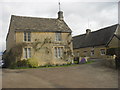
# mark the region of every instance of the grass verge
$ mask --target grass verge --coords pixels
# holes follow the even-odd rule
[[[54,68],[59,67],[67,67],[74,66],[83,65],[81,64],[69,64],[65,65],[57,65],[55,66],[49,65],[37,67],[20,67],[10,68],[13,69],[33,69],[46,68],[52,68],[56,67]],[[90,61],[89,61],[85,63],[82,64],[91,64],[92,62],[96,62],[92,60]]]

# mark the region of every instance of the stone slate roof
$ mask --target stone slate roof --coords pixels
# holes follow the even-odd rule
[[[9,27],[14,27],[15,31],[20,31],[18,32],[23,31],[31,31],[35,32],[33,31],[37,32],[35,31],[40,32],[54,32],[58,31],[65,32],[71,32],[71,30],[68,26],[64,21],[64,20],[55,19],[51,18],[40,18],[32,17],[18,16],[12,15],[11,18],[11,26]]]
[[[104,28],[101,29],[93,32],[91,32],[88,34],[84,34],[76,36],[73,37],[73,48],[76,49],[88,47],[91,47],[103,45],[107,45],[114,35],[115,32],[117,28],[118,24]]]

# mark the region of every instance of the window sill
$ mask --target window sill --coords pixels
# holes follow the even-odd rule
[[[22,42],[28,43],[32,43],[34,41],[24,41]]]

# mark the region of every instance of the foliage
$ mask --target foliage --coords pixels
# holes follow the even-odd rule
[[[51,65],[45,64],[47,65],[36,67],[34,67],[31,69],[35,68],[48,68],[61,67],[67,67],[74,66],[78,66],[78,64],[70,64],[58,65]],[[30,67],[17,67],[14,69],[30,69],[32,68]]]
[[[80,63],[78,61],[74,61],[75,65],[76,64]]]
[[[96,62],[92,60],[90,61],[88,61],[84,64],[91,64],[92,62]]]
[[[109,48],[108,50],[107,48],[106,55],[114,56],[112,55],[120,55],[120,48]]]
[[[39,66],[39,62],[37,58],[33,57],[28,59],[28,63],[29,67],[35,68]]]
[[[67,62],[67,65],[71,65],[73,63],[71,62]]]
[[[36,42],[34,42],[33,47],[34,50],[35,50],[35,52],[39,51],[46,43],[51,43],[51,38],[45,38],[44,41],[42,42],[41,41],[35,40]],[[41,44],[41,45],[40,44]],[[40,45],[40,46],[39,46]]]
[[[35,68],[39,66],[38,63],[39,63],[37,59],[34,57],[32,57],[32,58],[20,60],[21,61],[17,61],[16,66],[17,67],[24,67]]]
[[[14,47],[9,50],[9,52],[5,52],[3,56],[4,63],[3,67],[11,67],[9,68],[14,67],[15,67],[18,60],[19,61],[20,61],[22,54],[22,48],[27,45],[24,43],[20,43],[22,44],[18,44],[14,46]]]
[[[29,65],[28,60],[22,59],[24,60],[18,61],[17,62],[17,67],[29,67]]]
[[[4,59],[3,57],[4,63],[5,61],[4,67],[13,67],[11,68],[16,67],[38,67],[39,61],[37,61],[41,58],[38,59],[37,57],[37,60],[35,56],[34,58],[34,55],[29,59],[27,60],[21,60],[23,47],[28,46],[28,44],[26,43],[23,43],[15,45],[13,48],[11,48],[9,52],[5,52],[4,55]],[[43,45],[46,53],[47,54],[49,54],[51,52],[52,54],[52,51],[49,50],[51,50],[50,45],[50,43],[53,43],[53,44],[57,42],[52,42],[51,39],[52,38],[45,38],[42,43],[41,41],[40,41],[36,39],[34,43],[30,43],[30,44],[33,48],[35,53],[34,54],[41,49],[43,48]],[[66,60],[69,60],[68,56],[72,56],[72,51],[70,47],[71,46],[69,46],[71,42],[70,41],[66,43],[69,45],[67,45],[66,46],[66,56],[67,58],[62,57]],[[50,63],[49,65],[45,65],[47,66],[51,66]],[[47,44],[46,46],[44,45]]]

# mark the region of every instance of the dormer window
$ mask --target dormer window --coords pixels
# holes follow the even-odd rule
[[[24,41],[31,41],[31,32],[24,32]]]
[[[55,40],[57,41],[61,41],[62,40],[61,37],[61,33],[60,32],[56,32],[56,36]]]

